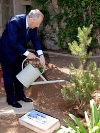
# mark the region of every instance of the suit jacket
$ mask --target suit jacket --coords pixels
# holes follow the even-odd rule
[[[1,61],[11,61],[11,62],[16,60],[18,57],[18,56],[22,55],[26,52],[27,48],[27,44],[31,39],[34,48],[36,51],[39,50],[41,50],[41,45],[39,39],[37,35],[37,28],[31,29],[29,31],[27,37],[26,34],[26,15],[24,14],[20,14],[22,15],[17,15],[9,19],[6,25],[3,33],[0,40],[0,53]]]

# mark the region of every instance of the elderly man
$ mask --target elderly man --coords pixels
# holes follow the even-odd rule
[[[9,19],[6,25],[3,33],[0,40],[0,60],[2,68],[4,81],[4,85],[6,93],[7,99],[7,103],[12,106],[17,108],[21,108],[23,106],[17,101],[22,100],[25,102],[32,102],[32,100],[26,97],[24,93],[23,86],[16,78],[16,76],[21,70],[21,66],[23,59],[27,58],[30,59],[34,58],[35,60],[36,55],[31,52],[30,53],[27,49],[27,44],[31,39],[34,48],[40,58],[40,62],[44,67],[45,65],[45,59],[42,51],[41,44],[38,37],[37,33],[37,29],[40,25],[42,22],[44,17],[42,13],[37,9],[33,10],[31,10],[28,15],[24,14],[19,15],[15,15],[15,16]]]

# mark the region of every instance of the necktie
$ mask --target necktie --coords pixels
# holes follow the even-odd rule
[[[26,35],[27,37],[29,30],[29,26],[26,30]]]

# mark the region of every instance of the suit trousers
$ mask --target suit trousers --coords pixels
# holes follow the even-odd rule
[[[24,88],[22,84],[17,80],[16,76],[22,69],[21,67],[23,59],[26,57],[22,56],[18,58],[17,59],[17,60],[13,62],[3,61],[1,63],[3,73],[4,83],[4,87],[6,92],[7,98],[7,102],[11,103],[15,103],[17,100],[17,98],[24,98],[25,96],[23,88],[24,90]]]

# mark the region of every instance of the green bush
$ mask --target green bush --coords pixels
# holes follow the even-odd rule
[[[93,54],[91,52],[87,53],[87,49],[88,47],[91,43],[92,38],[90,37],[89,36],[90,33],[93,26],[91,24],[89,28],[83,27],[82,30],[79,26],[78,31],[78,36],[77,36],[79,41],[73,41],[73,42],[68,44],[72,55],[78,56],[79,58],[79,67],[77,68],[75,68],[73,64],[71,64],[70,69],[71,69],[70,78],[70,82],[66,82],[66,83],[61,91],[62,94],[64,99],[67,100],[69,99],[75,101],[77,100],[80,108],[83,108],[87,101],[88,103],[91,98],[91,95],[94,91],[98,89],[100,85],[100,68],[97,68],[97,67],[96,63],[91,61],[89,62],[88,63],[86,69],[84,69],[84,67],[89,56]]]

